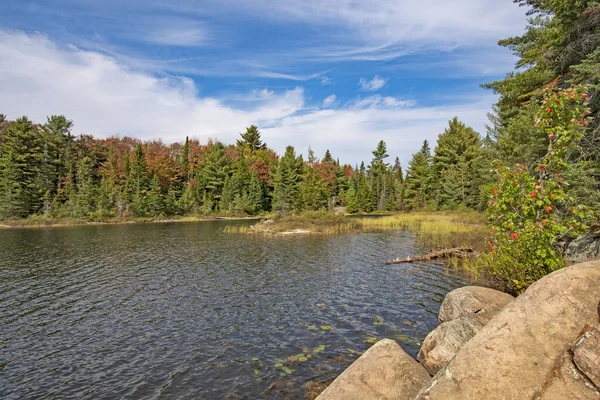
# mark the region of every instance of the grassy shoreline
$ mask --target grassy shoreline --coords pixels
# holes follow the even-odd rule
[[[226,220],[234,221],[241,220],[257,220],[264,219],[264,216],[255,216],[235,217],[214,215],[216,216],[187,216],[164,218],[111,218],[99,221],[94,221],[72,218],[59,218],[41,217],[13,220],[6,220],[0,221],[0,229],[17,229],[40,228],[50,228],[79,226],[114,225],[157,223],[195,222],[217,221]]]
[[[485,249],[485,240],[488,230],[485,225],[485,216],[481,213],[470,211],[454,212],[430,212],[396,213],[381,215],[374,214],[351,216],[337,215],[324,212],[308,212],[283,216],[274,215],[271,219],[249,226],[226,226],[224,232],[274,236],[297,234],[322,234],[326,235],[359,232],[370,232],[392,230],[407,230],[415,233],[423,244],[436,248],[459,247],[473,247],[477,252]]]

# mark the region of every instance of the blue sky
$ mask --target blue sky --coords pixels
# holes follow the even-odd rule
[[[250,124],[258,125],[266,142],[280,153],[288,143],[304,154],[310,144],[318,155],[329,148],[340,161],[353,163],[370,159],[372,150],[380,139],[386,140],[390,155],[400,156],[404,166],[425,138],[432,142],[455,114],[483,134],[494,96],[478,85],[501,77],[513,67],[514,59],[510,52],[497,46],[497,40],[523,33],[526,11],[509,0],[425,0],[417,1],[390,0],[368,1],[344,0],[219,0],[127,0],[48,0],[42,1],[4,0],[0,19],[0,111],[13,118],[24,114],[41,123],[50,114],[64,114],[75,122],[75,133],[88,133],[97,136],[125,135],[148,139],[162,138],[165,142],[182,141],[187,135],[205,142],[210,137],[231,143]]]

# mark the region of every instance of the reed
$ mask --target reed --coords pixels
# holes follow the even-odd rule
[[[475,212],[443,212],[433,213],[417,212],[415,213],[405,213],[375,218],[357,218],[362,230],[367,231],[390,230],[407,230],[415,233],[423,244],[435,248],[472,247],[479,252],[485,249],[485,239],[488,232],[483,214]]]
[[[279,215],[273,215],[266,223],[262,222],[252,226],[244,225],[225,226],[224,232],[269,235],[274,235],[299,230],[322,234],[336,234],[362,231],[369,232],[388,230],[407,230],[415,233],[423,244],[435,248],[460,247],[472,247],[478,251],[483,250],[487,231],[483,214],[475,212],[447,212],[429,213],[421,212],[392,214],[394,215],[362,217],[351,217],[323,212],[306,212],[297,214]]]

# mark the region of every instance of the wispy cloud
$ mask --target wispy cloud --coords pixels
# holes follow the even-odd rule
[[[327,108],[328,107],[332,105],[335,101],[336,100],[336,96],[337,95],[333,94],[324,99],[323,103],[323,107]]]
[[[370,80],[364,78],[360,78],[358,84],[360,88],[364,91],[372,92],[378,90],[382,88],[387,84],[388,80],[377,75],[376,75]]]
[[[334,83],[332,79],[330,77],[326,76],[321,76],[320,81],[321,85],[326,86],[330,85]]]
[[[239,96],[248,100],[233,106],[226,99],[200,95],[193,80],[179,76],[156,77],[146,72],[134,69],[113,58],[100,53],[57,44],[43,35],[0,31],[0,104],[11,119],[26,114],[35,121],[44,121],[47,115],[64,113],[75,122],[75,133],[88,133],[100,136],[129,135],[145,139],[162,138],[167,141],[179,141],[188,136],[206,140],[211,137],[231,143],[244,127],[253,124],[260,126],[266,142],[280,152],[290,143],[301,151],[311,145],[319,153],[328,148],[344,162],[357,162],[370,157],[370,150],[378,140],[386,140],[391,153],[405,160],[418,149],[422,139],[433,140],[451,118],[457,115],[477,129],[483,129],[493,97],[488,95],[458,106],[418,107],[413,101],[387,96],[372,95],[337,108],[331,108],[338,100],[326,100],[330,107],[318,108],[307,106],[305,90],[301,87],[284,90],[262,88]]]

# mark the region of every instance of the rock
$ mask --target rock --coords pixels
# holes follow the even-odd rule
[[[434,375],[448,363],[458,352],[462,346],[470,340],[484,326],[474,318],[460,318],[447,322],[443,322],[426,337],[418,354],[417,359],[430,375]]]
[[[404,351],[394,340],[384,339],[374,345],[341,374],[338,378],[317,397],[318,400],[412,400],[419,390],[426,384],[430,377],[426,370]]]
[[[514,299],[511,295],[488,288],[473,286],[469,286],[457,289],[447,294],[440,308],[439,319],[441,324],[426,337],[420,350],[417,358],[430,374],[434,375],[448,363],[455,356],[462,346],[475,336],[489,320]]]
[[[566,257],[569,262],[576,263],[583,262],[600,258],[600,232],[590,232],[579,237],[569,244],[566,251]]]
[[[473,317],[484,325],[504,308],[508,304],[514,300],[513,296],[493,289],[475,286],[466,286],[452,291],[446,295],[440,309],[438,318],[441,323],[464,317],[470,318]]]
[[[417,395],[416,399],[446,400],[513,399],[527,399],[542,398],[557,378],[557,368],[586,327],[594,326],[598,323],[597,306],[600,301],[600,261],[593,261],[561,269],[541,279],[535,283],[523,294],[509,304],[463,346],[451,362],[434,377]]]
[[[570,354],[566,354],[560,365],[555,371],[553,378],[549,382],[538,399],[541,400],[600,400],[600,392],[586,378],[574,364]]]
[[[597,388],[600,388],[600,333],[599,326],[596,327],[589,330],[573,347],[573,360],[578,369],[590,379],[594,383]]]

